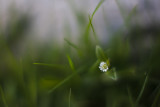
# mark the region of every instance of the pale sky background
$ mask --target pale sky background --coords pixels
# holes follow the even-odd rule
[[[58,36],[59,41],[63,40],[64,36],[65,24],[69,24],[69,26],[71,29],[71,34],[74,39],[80,32],[78,28],[77,23],[76,17],[73,9],[75,8],[76,10],[80,11],[86,15],[86,18],[88,18],[88,14],[91,14],[100,0],[0,0],[0,22],[4,29],[9,19],[11,19],[8,14],[9,14],[9,9],[11,5],[12,4],[16,9],[21,11],[22,13],[25,12],[30,12],[30,13],[34,20],[33,21],[31,30],[31,34],[35,34],[38,35],[38,38],[46,39],[50,32],[51,33],[55,33],[51,36],[56,37]],[[106,0],[96,13],[93,20],[93,24],[100,39],[103,40],[103,38],[108,38],[106,37],[110,34],[106,27],[104,17],[104,14],[110,24],[110,28],[114,31],[115,31],[120,28],[123,24],[123,20],[119,9],[115,1],[116,0]],[[148,20],[149,21],[148,17],[149,19],[148,13],[144,12],[147,6],[148,5],[143,2],[146,0],[117,0],[120,4],[124,10],[126,17],[130,11],[137,5],[138,9],[141,11],[141,15],[145,16],[147,21]],[[149,4],[154,9],[150,9],[150,14],[154,14],[155,10],[157,10],[156,18],[158,18],[154,20],[158,20],[160,18],[159,9],[160,4],[159,0],[148,0]],[[139,18],[139,23],[143,23],[143,18]]]

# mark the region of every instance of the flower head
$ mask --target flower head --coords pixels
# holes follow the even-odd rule
[[[99,66],[99,69],[103,72],[107,72],[108,68],[107,63],[105,62],[101,62]]]

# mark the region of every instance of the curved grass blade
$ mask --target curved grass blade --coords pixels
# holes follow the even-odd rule
[[[72,70],[73,71],[75,71],[75,68],[73,62],[68,54],[67,57],[70,67]]]
[[[90,72],[94,71],[96,69],[100,62],[99,58],[90,68],[89,71]]]
[[[97,35],[93,26],[92,21],[90,15],[89,18],[90,23],[94,36],[95,39],[97,44],[99,44],[99,39],[98,41]]]
[[[98,59],[102,61],[106,61],[106,57],[104,53],[104,52],[101,47],[97,45],[96,48],[96,55]]]
[[[145,88],[146,84],[148,80],[148,72],[147,74],[142,87],[137,99],[135,103],[135,106],[137,106],[138,102],[139,104],[140,98],[141,98]]]
[[[92,20],[95,14],[99,8],[105,0],[101,0],[96,7],[92,14],[89,22],[86,29],[85,36],[84,34],[86,42],[89,42],[89,32],[91,25]]]
[[[77,70],[78,71],[71,74],[71,75],[67,77],[63,80],[50,90],[49,89],[48,94],[52,93],[54,91],[59,87],[68,81],[73,77],[76,75],[78,74],[76,73],[82,72],[84,68],[85,67],[81,67],[81,68]]]
[[[69,45],[77,50],[79,50],[79,49],[76,45],[72,43],[68,40],[65,38],[64,39]]]
[[[96,12],[105,0],[101,0],[96,7],[93,13],[92,12],[91,20],[92,20],[94,15],[95,15]]]
[[[8,106],[6,102],[6,101],[3,90],[2,89],[0,85],[0,95],[4,104],[5,107],[9,107]]]
[[[83,55],[81,50],[74,44],[65,38],[64,39],[67,43],[69,45],[75,49],[76,49],[77,53],[81,56]]]
[[[127,87],[127,91],[128,93],[129,99],[131,106],[131,107],[135,107],[134,106],[133,100],[129,87]]]
[[[119,9],[124,22],[125,26],[128,27],[129,27],[129,23],[134,15],[135,15],[137,7],[137,6],[136,4],[128,15],[129,16],[125,17],[125,12],[123,10],[121,5],[120,7],[120,4],[118,0],[115,0],[117,5]]]
[[[158,100],[160,97],[160,87],[158,85],[159,90],[156,95],[153,103],[151,107],[157,107],[157,105],[156,105],[158,101]]]

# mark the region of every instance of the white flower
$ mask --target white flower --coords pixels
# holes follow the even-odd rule
[[[99,66],[99,69],[103,72],[107,72],[108,68],[107,63],[105,62],[101,62]]]

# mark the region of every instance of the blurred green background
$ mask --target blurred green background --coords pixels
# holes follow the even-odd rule
[[[96,31],[93,20],[95,15],[99,12],[99,9],[103,7],[104,0],[100,0],[94,8],[92,14],[87,15],[82,12],[74,11],[77,21],[79,34],[76,41],[71,35],[70,29],[66,23],[65,27],[64,36],[61,43],[55,37],[48,37],[50,40],[43,42],[39,42],[39,37],[33,33],[29,33],[33,25],[32,24],[34,20],[28,12],[27,13],[19,14],[19,10],[17,10],[12,6],[9,15],[10,19],[5,28],[4,28],[2,23],[0,26],[0,83],[0,107],[160,107],[160,39],[160,26],[159,21],[149,16],[151,23],[147,24],[145,22],[145,16],[143,19],[142,25],[136,22],[136,18],[140,12],[138,11],[137,4],[127,15],[120,2],[116,1],[115,2],[123,18],[123,26],[118,27],[118,30],[111,27],[106,16],[105,21],[105,25],[106,29],[110,29],[110,35],[102,38],[104,40],[99,40],[99,36]],[[99,65],[101,61],[107,61],[109,68],[106,74],[99,70]],[[102,9],[104,13],[105,15],[105,10]]]

